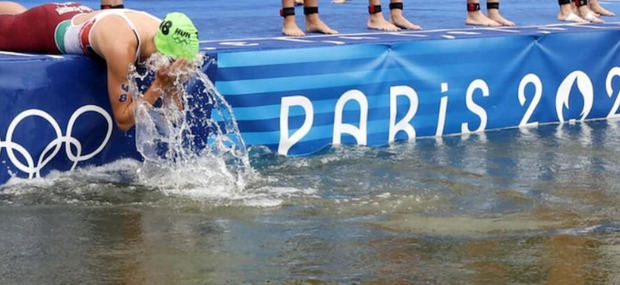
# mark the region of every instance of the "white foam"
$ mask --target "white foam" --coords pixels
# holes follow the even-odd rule
[[[201,60],[197,60],[195,69],[182,71],[177,78],[190,78],[189,82],[203,88],[191,95],[186,91],[184,83],[178,80],[173,84],[175,88],[182,91],[183,110],[179,111],[173,99],[165,99],[162,108],[153,108],[150,104],[140,103],[142,99],[139,86],[130,86],[136,102],[136,147],[145,159],[145,163],[137,170],[139,183],[158,189],[167,195],[188,198],[195,200],[224,201],[248,200],[251,205],[267,206],[280,204],[281,200],[255,196],[246,190],[248,181],[257,180],[257,175],[250,166],[248,152],[239,131],[232,109],[207,76],[196,67],[204,65]],[[198,124],[201,129],[206,128],[210,131],[206,141],[206,147],[196,147],[192,130],[192,124]],[[155,70],[168,64],[169,60],[156,52],[146,63],[147,70]],[[204,108],[212,107],[211,118],[195,117],[194,113],[204,114]],[[133,72],[131,77],[143,79],[146,75]],[[198,101],[200,106],[190,104]],[[174,97],[164,95],[164,99]]]
[[[119,174],[126,171],[131,172],[135,171],[142,163],[133,159],[122,159],[100,166],[87,166],[79,168],[71,172],[54,170],[44,177],[38,177],[33,179],[14,177],[11,178],[2,186],[4,193],[17,193],[22,190],[27,191],[33,187],[38,187],[43,188],[52,187],[60,182],[74,180],[80,177],[87,180],[90,178],[95,178],[100,181],[118,182],[121,178]]]

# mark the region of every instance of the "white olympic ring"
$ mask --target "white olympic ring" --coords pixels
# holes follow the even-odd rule
[[[65,142],[65,150],[67,157],[73,164],[70,170],[74,170],[78,163],[92,158],[104,149],[111,136],[113,125],[112,118],[103,108],[93,105],[85,105],[76,110],[72,115],[67,124],[66,133],[63,137],[60,127],[55,119],[45,111],[37,109],[32,109],[24,111],[17,115],[10,124],[7,130],[5,141],[0,137],[0,155],[3,147],[5,150],[12,164],[21,171],[28,174],[28,178],[40,177],[40,172],[58,153]],[[56,137],[44,149],[40,154],[36,164],[31,154],[21,145],[12,141],[14,132],[21,121],[28,117],[36,116],[45,119],[51,126],[54,130]],[[99,114],[106,120],[107,126],[106,136],[99,147],[91,153],[82,155],[82,145],[80,141],[72,136],[73,127],[77,119],[83,114],[89,112],[94,112]],[[16,151],[26,159],[25,164],[16,157],[14,151]],[[72,145],[75,149],[76,153],[73,152]]]

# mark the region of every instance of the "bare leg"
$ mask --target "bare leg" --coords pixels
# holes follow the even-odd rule
[[[599,0],[590,0],[589,3],[589,8],[596,13],[597,13],[603,16],[615,16],[615,13],[611,12],[612,11],[607,10],[600,5]]]
[[[294,4],[297,5],[304,5],[304,0],[295,0]]]
[[[390,16],[392,24],[393,24],[398,27],[403,29],[416,30],[420,30],[423,29],[419,26],[412,23],[407,19],[403,16],[403,12],[402,9],[390,9]],[[402,0],[392,0],[391,3],[402,3]]]
[[[305,34],[297,25],[294,14],[290,16],[287,16],[283,18],[283,22],[282,31],[283,34],[289,36],[304,36]],[[285,8],[290,8],[294,7],[294,0],[282,0],[282,7]]]
[[[468,10],[466,19],[465,23],[468,25],[483,26],[501,26],[501,24],[489,18],[483,14],[480,10],[474,11],[470,11]],[[468,5],[469,4],[479,4],[479,0],[467,0]]]
[[[562,4],[564,5],[560,5],[560,10],[558,16],[558,20],[563,21],[579,23],[586,23],[587,21],[575,14],[573,10],[572,4]]]
[[[499,13],[499,9],[488,9],[487,12],[488,18],[489,18],[500,24],[504,26],[515,26],[515,23],[506,19]],[[487,3],[495,3],[499,4],[499,0],[487,0]]]
[[[0,1],[0,14],[8,15],[19,14],[27,10],[25,7],[15,2],[5,1]]]
[[[384,19],[382,12],[377,12],[379,13],[370,14],[368,19],[367,26],[369,29],[373,29],[385,31],[389,31],[391,32],[400,30],[401,29]],[[381,0],[369,0],[369,5],[373,6],[377,5],[381,5]]]
[[[306,31],[314,33],[332,34],[336,34],[339,32],[333,29],[332,29],[321,20],[318,13],[314,13],[312,14],[306,15]],[[318,0],[304,0],[304,7],[318,7]]]

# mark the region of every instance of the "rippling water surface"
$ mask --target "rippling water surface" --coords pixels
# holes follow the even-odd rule
[[[366,283],[383,284],[406,283],[483,283],[620,284],[620,121],[596,121],[572,125],[549,125],[527,130],[512,129],[477,135],[424,139],[383,148],[346,147],[331,149],[309,158],[285,158],[257,149],[250,149],[252,172],[240,183],[212,171],[185,169],[152,170],[135,161],[122,161],[102,167],[79,170],[73,173],[55,173],[44,179],[31,181],[14,180],[0,189],[0,284],[66,284],[97,283],[164,284],[311,283]]]

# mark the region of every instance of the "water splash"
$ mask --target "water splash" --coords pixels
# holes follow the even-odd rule
[[[253,174],[245,144],[241,136],[231,107],[202,70],[207,70],[210,64],[214,64],[214,59],[208,59],[204,63],[202,55],[197,58],[190,69],[176,71],[177,78],[172,89],[165,90],[160,102],[153,106],[142,99],[142,93],[150,86],[149,79],[158,69],[169,64],[171,59],[157,52],[146,61],[145,70],[131,70],[129,78],[130,88],[135,100],[136,146],[144,158],[144,164],[138,170],[139,181],[149,186],[154,186],[169,194],[213,197],[214,193],[226,192],[233,196],[246,187],[247,181]],[[178,108],[178,101],[184,108]],[[174,94],[181,94],[177,98]]]

